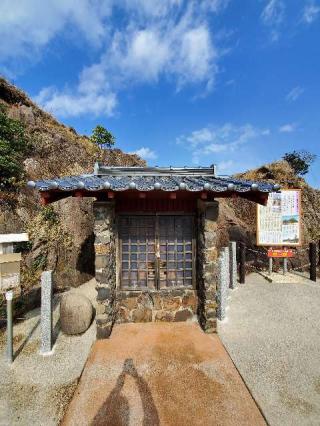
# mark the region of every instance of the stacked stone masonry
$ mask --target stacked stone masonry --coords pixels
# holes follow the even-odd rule
[[[124,291],[118,292],[117,301],[118,299],[117,314],[117,322],[148,322],[152,321],[156,322],[165,321],[165,322],[178,321],[196,320],[197,304],[197,299],[196,292],[191,289],[165,289],[167,290],[142,292],[132,291]]]
[[[197,250],[196,273],[196,288],[170,288],[157,291],[127,291],[116,287],[117,268],[116,264],[117,254],[117,241],[115,207],[113,202],[94,202],[95,228],[95,265],[97,285],[97,335],[98,339],[109,337],[114,323],[133,322],[168,321],[194,321],[198,320],[201,326],[206,332],[211,333],[216,332],[217,260],[216,233],[217,235],[218,202],[209,202],[199,201],[197,216]]]
[[[95,242],[95,273],[97,284],[97,299],[98,303],[96,320],[97,322],[97,339],[106,338],[110,335],[115,318],[116,279],[116,239],[115,216],[115,207],[113,202],[95,202],[94,206],[95,226],[94,224]]]
[[[198,303],[198,314],[199,322],[205,332],[210,333],[216,332],[216,310],[217,306],[216,301],[217,277],[217,260],[218,254],[216,245],[217,225],[217,221],[219,213],[219,202],[206,202],[198,200],[198,241],[197,264],[197,281]]]

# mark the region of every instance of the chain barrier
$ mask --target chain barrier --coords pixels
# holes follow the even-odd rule
[[[251,252],[253,253],[257,253],[258,256],[262,256],[263,257],[267,256],[267,252],[260,251],[248,248],[246,250]]]
[[[278,258],[273,258],[274,264],[276,271],[281,267],[281,261],[287,260],[287,263],[283,262],[283,271],[303,273],[309,275],[309,280],[316,281],[319,276],[320,256],[320,246],[319,242],[310,242],[309,246],[292,248],[289,250],[294,252],[294,257]],[[241,279],[241,283],[245,283],[245,270],[255,271],[264,271],[272,268],[272,258],[269,257],[268,249],[264,248],[257,248],[246,247],[244,243],[240,242],[238,254],[239,268],[242,274],[240,274]]]
[[[310,267],[310,262],[304,265],[298,266],[294,268],[291,268],[291,270],[295,271],[299,271],[297,270],[305,268],[308,267]]]

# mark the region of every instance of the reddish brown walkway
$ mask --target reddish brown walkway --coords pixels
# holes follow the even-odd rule
[[[63,425],[92,426],[105,425],[141,425],[146,426],[169,425],[179,426],[216,425],[248,425],[259,426],[265,423],[256,405],[217,336],[204,334],[196,324],[186,323],[151,323],[147,324],[127,324],[116,326],[109,340],[97,341],[93,347],[75,395],[66,414]]]

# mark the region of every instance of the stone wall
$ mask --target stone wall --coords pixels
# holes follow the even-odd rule
[[[217,271],[217,263],[218,253],[216,245],[217,233],[217,221],[219,213],[219,203],[215,201],[211,202],[207,202],[200,200],[198,202],[198,222],[197,267],[198,316],[201,327],[208,333],[212,333],[216,331],[216,309]]]
[[[97,339],[109,337],[115,318],[116,281],[116,240],[115,217],[115,210],[113,202],[94,202],[94,209],[95,222],[94,226],[95,240],[94,244],[95,248],[95,273],[97,284],[96,289],[98,293],[97,298],[98,303],[96,320],[97,324]]]
[[[118,291],[117,298],[117,317],[116,321],[120,323],[127,322],[153,322],[166,321],[164,322],[179,321],[196,320],[197,304],[197,296],[195,290],[184,288],[186,289],[164,289],[160,291]]]
[[[98,296],[97,319],[97,339],[109,337],[114,323],[134,322],[169,321],[194,321],[198,320],[203,329],[210,334],[216,331],[217,263],[217,252],[216,241],[219,206],[218,202],[210,202],[198,201],[198,211],[196,283],[196,289],[187,288],[138,291],[125,291],[116,287],[116,237],[115,210],[113,202],[94,202],[95,228],[95,266]]]

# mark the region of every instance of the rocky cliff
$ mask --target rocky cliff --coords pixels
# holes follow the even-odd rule
[[[297,268],[309,262],[307,249],[309,242],[316,242],[320,240],[320,190],[311,187],[302,177],[297,177],[289,164],[285,161],[279,161],[236,175],[241,179],[258,180],[281,184],[282,189],[301,188],[302,206],[302,247],[297,250],[297,255],[289,262],[291,266]],[[258,250],[255,246],[256,240],[256,213],[257,209],[255,204],[240,198],[234,199],[220,199],[220,223],[219,225],[221,245],[225,245],[229,239],[236,241],[243,241],[252,250]],[[253,251],[248,250],[248,258],[252,260],[257,259],[262,268],[267,266],[267,257],[264,255],[258,255]],[[259,249],[260,253],[265,253],[265,250]]]
[[[29,290],[38,287],[41,271],[45,269],[54,269],[56,286],[62,288],[79,285],[93,276],[94,270],[93,247],[93,217],[91,200],[65,199],[44,208],[39,205],[38,194],[25,188],[25,182],[21,182],[19,189],[13,192],[0,191],[0,232],[29,232],[31,242],[19,248],[25,250],[22,274],[22,289],[27,295],[26,301],[32,300]],[[92,144],[88,138],[77,134],[75,130],[60,123],[53,117],[39,108],[27,95],[0,77],[0,103],[5,105],[8,116],[24,123],[26,134],[31,142],[32,150],[24,160],[25,180],[34,180],[45,178],[91,172],[94,162],[98,160],[110,165],[143,165],[144,161],[134,155],[125,154],[118,149],[102,150]],[[239,178],[268,181],[281,184],[283,188],[302,188],[303,227],[304,244],[320,239],[320,191],[312,188],[303,179],[296,176],[287,162],[281,161],[238,175]],[[221,246],[226,244],[229,239],[246,242],[249,247],[254,248],[256,231],[256,205],[240,198],[220,200],[219,236]]]
[[[24,260],[22,272],[22,285],[24,293],[38,284],[41,271],[45,269],[54,269],[55,282],[57,287],[77,286],[92,277],[94,269],[93,248],[93,219],[91,200],[65,199],[44,208],[39,205],[38,194],[25,188],[25,181],[60,176],[92,172],[94,163],[98,160],[110,165],[144,165],[144,161],[134,155],[125,154],[120,149],[103,150],[92,144],[88,137],[77,134],[75,130],[60,123],[53,117],[39,108],[26,94],[9,83],[0,77],[0,103],[4,105],[8,116],[23,123],[26,135],[31,145],[30,153],[24,159],[25,180],[16,191],[0,191],[0,233],[28,231],[30,236],[30,243],[21,247],[24,251]]]

